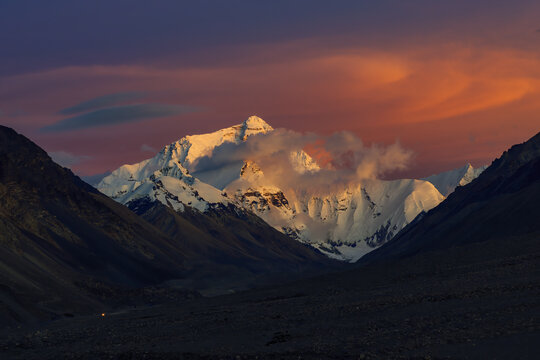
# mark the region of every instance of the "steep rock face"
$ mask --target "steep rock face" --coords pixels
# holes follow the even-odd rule
[[[362,262],[386,261],[409,256],[422,252],[432,251],[481,242],[488,242],[492,243],[506,241],[509,249],[522,242],[540,239],[540,212],[537,207],[540,200],[540,133],[528,141],[512,147],[496,160],[474,181],[467,185],[458,187],[444,202],[417,221],[407,227],[390,242],[365,257]]]
[[[186,205],[204,213],[218,208],[222,205],[230,205],[246,209],[259,216],[276,229],[300,241],[311,245],[333,258],[353,261],[387,241],[421,212],[433,208],[444,198],[429,181],[417,180],[405,180],[387,181],[369,180],[324,192],[307,190],[301,191],[280,188],[270,181],[256,163],[248,159],[230,162],[220,168],[203,171],[198,170],[196,165],[202,159],[213,156],[213,150],[228,151],[222,144],[238,145],[255,135],[263,136],[274,129],[258,117],[253,116],[240,124],[208,134],[187,136],[163,148],[155,157],[133,165],[124,165],[102,180],[98,186],[99,190],[124,204],[146,198],[159,201],[177,211],[182,211]],[[306,152],[299,150],[290,153],[290,168],[300,174],[318,172],[321,168]]]

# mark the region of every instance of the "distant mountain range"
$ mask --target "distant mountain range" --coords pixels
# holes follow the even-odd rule
[[[435,207],[458,186],[467,184],[480,174],[485,168],[474,169],[471,165],[421,180],[409,179],[387,181],[368,179],[326,190],[282,188],[276,185],[246,153],[244,158],[231,160],[220,167],[200,171],[200,162],[218,154],[226,158],[252,137],[263,137],[273,132],[273,128],[259,117],[251,116],[241,124],[206,134],[186,136],[166,146],[154,157],[133,165],[124,165],[105,177],[97,186],[100,191],[133,209],[141,202],[159,202],[174,210],[180,216],[186,211],[197,210],[202,213],[219,213],[222,208],[232,208],[250,211],[284,234],[312,246],[332,258],[354,262],[367,253],[390,240],[419,214]],[[315,173],[320,171],[320,165],[302,149],[291,152],[288,159],[290,170],[299,173]]]

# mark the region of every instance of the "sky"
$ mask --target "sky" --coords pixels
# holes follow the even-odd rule
[[[86,177],[111,171],[126,163],[134,163],[150,157],[165,145],[189,134],[203,133],[238,124],[251,115],[259,115],[275,128],[286,128],[301,133],[313,132],[325,136],[348,130],[368,145],[392,146],[395,142],[413,154],[409,166],[393,176],[420,177],[470,164],[477,166],[488,164],[510,146],[527,140],[540,130],[540,1],[457,0],[453,1],[276,0],[270,1],[238,0],[172,0],[44,1],[4,0],[0,4],[0,124],[10,126],[42,146],[56,161]]]

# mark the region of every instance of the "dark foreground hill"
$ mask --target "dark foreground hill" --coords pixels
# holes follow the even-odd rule
[[[203,213],[188,207],[182,212],[177,212],[158,201],[151,202],[146,198],[129,202],[128,206],[136,213],[165,233],[180,246],[192,270],[187,274],[186,278],[174,283],[201,290],[203,294],[211,295],[230,292],[230,289],[243,289],[271,282],[290,280],[294,273],[301,274],[316,271],[328,271],[332,269],[343,268],[347,265],[330,259],[311,247],[292,239],[271,227],[260,218],[252,213],[234,206],[220,206]]]
[[[180,250],[169,238],[126,208],[105,197],[75,176],[70,171],[55,164],[45,152],[29,140],[6,127],[0,127],[0,299],[1,309],[0,318],[4,320],[24,320],[36,317],[48,317],[55,313],[76,313],[98,307],[100,301],[91,294],[106,284],[119,284],[129,287],[145,286],[169,279],[183,277],[185,258]]]
[[[64,168],[54,163],[44,151],[25,137],[8,128],[0,126],[0,321],[4,324],[35,319],[45,319],[65,314],[78,314],[105,308],[107,304],[136,303],[140,293],[135,290],[170,281],[167,287],[174,287],[176,296],[192,296],[193,292],[181,290],[188,289],[212,291],[247,287],[262,276],[267,281],[269,274],[285,276],[331,264],[322,254],[285,236],[250,214],[244,214],[246,221],[229,218],[225,225],[214,218],[212,227],[208,218],[199,213],[192,213],[187,220],[173,214],[159,214],[159,209],[147,215],[147,219],[164,228],[163,232],[124,206],[106,197]]]
[[[442,254],[419,255],[391,264],[366,266],[356,270],[293,283],[288,285],[211,298],[203,298],[175,304],[138,308],[100,316],[81,316],[52,322],[33,327],[0,330],[0,357],[11,359],[252,359],[470,359],[536,359],[540,353],[540,275],[539,268],[540,250],[532,243],[511,255],[499,250],[486,252],[485,246],[473,244]]]
[[[285,285],[225,296],[192,300],[183,303],[133,309],[107,315],[78,317],[21,329],[6,329],[0,335],[0,350],[9,359],[54,359],[60,357],[70,359],[114,358],[125,359],[207,359],[212,358],[235,359],[407,359],[535,359],[540,357],[540,250],[537,233],[538,210],[530,205],[538,202],[537,181],[537,136],[531,142],[515,147],[492,165],[484,179],[458,190],[458,194],[439,210],[435,210],[402,235],[411,248],[385,246],[373,261],[350,271],[299,281]],[[477,221],[469,223],[460,211],[465,211]],[[418,237],[407,238],[410,231],[418,231]],[[426,251],[420,251],[416,242],[428,247]],[[492,216],[505,223],[498,225],[493,223]],[[437,232],[437,237],[431,239],[429,229]],[[512,201],[512,194],[517,195],[520,203]],[[479,219],[487,222],[483,230]],[[487,226],[496,226],[496,233]],[[463,239],[470,232],[473,236]],[[444,210],[444,216],[436,214]]]

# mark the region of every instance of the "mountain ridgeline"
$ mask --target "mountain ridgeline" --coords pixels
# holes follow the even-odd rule
[[[310,213],[317,200],[307,207],[309,215],[341,222],[330,216],[333,207],[359,221],[358,227],[366,226],[362,213],[391,223],[375,236],[363,241],[376,243],[384,237],[384,242],[353,265],[333,261],[316,250],[269,225],[260,214],[270,214],[280,208],[298,209],[288,197],[264,185],[232,196],[194,176],[181,162],[191,157],[181,148],[193,145],[185,140],[167,147],[153,159],[120,169],[103,182],[117,186],[116,202],[80,180],[68,170],[53,163],[46,153],[26,138],[5,127],[0,127],[0,316],[0,348],[5,358],[194,358],[537,358],[540,324],[538,316],[540,240],[540,134],[507,151],[478,176],[470,166],[431,178],[442,190],[456,188],[446,199],[429,181],[413,180],[360,184],[348,201],[325,201],[320,213]],[[256,164],[244,164],[225,171],[230,179],[245,174],[261,180]],[[245,135],[265,127],[251,125],[221,132],[234,141],[245,141]],[[417,196],[434,191],[442,199],[431,211]],[[401,230],[393,228],[391,215],[416,214]],[[22,322],[63,318],[25,326]],[[334,249],[343,252],[343,245],[326,243]],[[247,205],[266,210],[254,212]],[[332,271],[346,266],[347,271]]]
[[[199,359],[218,358],[297,359],[384,359],[389,358],[486,359],[505,358],[535,359],[540,351],[539,285],[540,229],[538,204],[540,200],[540,133],[526,143],[512,147],[470,184],[460,186],[435,208],[417,217],[392,239],[348,267],[347,271],[329,273],[228,295],[182,301],[177,299],[152,306],[125,309],[102,316],[82,316],[25,327],[0,329],[0,346],[6,358],[39,359],[75,358],[80,359],[111,358]],[[147,196],[130,199],[128,205],[147,220],[158,228],[183,250],[183,262],[178,271],[185,276],[172,281],[176,286],[194,279],[211,282],[217,278],[211,270],[219,269],[233,278],[244,271],[259,272],[264,264],[273,264],[281,257],[281,266],[314,262],[317,253],[302,252],[298,241],[280,242],[283,234],[267,226],[254,214],[233,204],[215,204],[202,211],[185,203],[180,210]],[[2,284],[8,277],[11,286],[28,287],[29,277],[23,278],[8,268],[3,261]],[[65,296],[47,283],[54,276],[44,276],[32,285],[49,292],[49,299]],[[467,167],[439,178],[438,185],[451,185],[448,180],[472,171]],[[29,257],[29,249],[17,248],[8,256],[13,261]],[[199,258],[203,253],[207,261],[189,269],[190,258]],[[2,309],[6,314],[6,299],[10,293],[4,284],[2,288]],[[166,194],[159,189],[160,181],[157,175],[153,182],[156,198]],[[51,183],[34,185],[42,191],[50,192]],[[34,255],[32,270],[44,268]],[[95,195],[92,189],[81,183],[87,194]],[[53,166],[62,176],[68,172]],[[75,301],[80,289],[69,297]],[[164,198],[171,202],[179,199],[169,196]],[[106,215],[111,213],[105,208],[99,212]],[[283,198],[276,198],[276,203],[284,204]],[[27,293],[40,294],[32,288]],[[115,209],[126,209],[117,203]],[[1,218],[11,220],[4,212]]]
[[[461,169],[430,177],[432,182],[424,180],[367,181],[327,195],[287,193],[268,183],[258,165],[247,160],[218,169],[209,175],[189,171],[190,166],[223,144],[238,146],[251,136],[274,130],[261,119],[252,116],[242,124],[210,134],[189,136],[167,146],[155,157],[134,165],[125,165],[101,181],[99,191],[82,181],[69,170],[54,163],[44,151],[25,137],[6,127],[0,127],[0,289],[1,318],[13,322],[81,313],[133,303],[144,303],[156,295],[172,299],[229,293],[342,267],[328,256],[349,261],[361,258],[359,265],[392,261],[433,253],[433,260],[451,250],[474,247],[474,251],[467,251],[482,258],[534,249],[540,234],[537,205],[540,195],[540,135],[507,151],[486,169],[474,169],[469,165]],[[291,153],[291,161],[305,171],[318,171],[319,167],[305,152]],[[442,190],[456,189],[445,198],[435,187]]]
[[[218,218],[193,212],[182,217],[154,206],[145,216],[163,229],[152,225],[123,205],[109,198],[81,180],[69,170],[54,163],[44,150],[10,128],[0,126],[0,318],[6,322],[30,320],[37,318],[49,318],[65,313],[81,313],[105,308],[126,298],[136,298],[132,291],[173,280],[177,281],[178,296],[197,296],[192,290],[215,292],[249,287],[262,276],[272,274],[285,274],[318,268],[332,263],[318,252],[287,237],[251,215],[231,212],[229,217]]]
[[[381,261],[392,261],[420,253],[435,252],[480,243],[485,244],[485,252],[522,253],[524,248],[537,248],[540,237],[540,211],[538,206],[540,199],[540,133],[524,143],[514,146],[497,159],[476,179],[467,185],[458,187],[441,204],[418,219],[404,229],[390,242],[363,258],[360,262],[365,263]]]
[[[270,136],[277,137],[281,134],[259,117],[251,116],[242,123],[210,133],[198,135],[188,135],[166,146],[154,157],[135,164],[122,166],[103,179],[97,186],[100,191],[118,201],[131,207],[142,199],[159,202],[174,210],[180,217],[187,207],[194,208],[204,214],[217,212],[224,208],[236,208],[241,212],[246,210],[258,216],[277,230],[303,243],[308,244],[332,258],[354,262],[362,256],[388,241],[419,214],[436,206],[445,198],[435,186],[444,187],[446,193],[473,180],[483,169],[474,169],[470,166],[438,176],[433,183],[427,180],[403,179],[388,181],[368,179],[330,189],[313,189],[308,186],[304,189],[281,188],[259,166],[251,154],[245,152],[239,161],[235,152],[251,141],[261,141]],[[316,177],[321,168],[313,158],[302,149],[289,150],[290,155],[283,165],[293,175],[308,173]],[[199,166],[206,160],[211,160],[215,157],[228,159],[224,163],[210,169]]]

